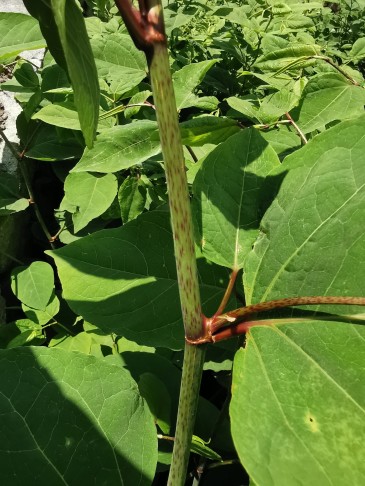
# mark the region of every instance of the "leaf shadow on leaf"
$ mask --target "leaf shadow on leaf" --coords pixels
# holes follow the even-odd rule
[[[14,484],[14,476],[21,482],[28,483],[30,477],[42,478],[38,484],[68,485],[106,483],[116,485],[124,483],[148,486],[152,481],[147,476],[118,451],[124,430],[120,432],[120,438],[108,436],[103,427],[108,427],[104,411],[104,423],[97,427],[77,404],[76,400],[80,401],[90,413],[95,413],[89,407],[88,400],[93,401],[93,407],[98,407],[97,401],[92,393],[85,398],[78,388],[82,382],[85,369],[73,369],[73,375],[62,366],[62,359],[58,364],[59,368],[54,376],[48,372],[46,360],[52,355],[57,362],[57,350],[47,350],[41,364],[36,354],[43,352],[40,348],[27,347],[0,351],[1,371],[1,395],[0,408],[2,416],[2,444],[0,455],[2,466],[1,477],[5,484]],[[75,395],[71,399],[65,395],[58,383]],[[110,402],[104,406],[108,407],[111,416],[118,408],[115,403],[111,407]],[[77,361],[77,355],[84,358],[82,354],[71,352],[70,356]],[[109,377],[105,374],[105,385],[110,388]],[[90,359],[90,366],[97,364],[97,360]],[[122,390],[116,389],[114,394],[120,394]],[[100,380],[96,380],[96,385],[100,388]],[[96,422],[101,417],[94,415]],[[114,421],[118,424],[118,419],[114,416]],[[66,381],[61,377],[67,375]]]
[[[113,332],[124,336],[128,339],[133,340],[142,345],[167,347],[176,350],[182,349],[184,345],[184,333],[177,281],[163,281],[143,283],[144,277],[140,276],[140,282],[137,281],[137,287],[128,289],[130,280],[120,285],[120,291],[113,295],[111,290],[109,296],[93,301],[87,299],[79,300],[75,297],[65,296],[71,309],[89,322],[97,326],[105,332]],[[224,294],[224,288],[211,285],[204,285],[200,287],[201,292],[203,311],[208,315],[213,314]]]
[[[120,334],[143,345],[160,346],[176,349],[183,349],[184,338],[172,237],[169,214],[165,209],[142,215],[121,228],[104,230],[75,242],[50,254],[55,258],[64,293],[64,297],[74,312],[105,331]],[[198,257],[198,271],[204,313],[213,314],[222,298],[229,278],[228,271]]]
[[[181,377],[181,370],[170,361],[164,357],[156,353],[136,352],[127,351],[121,353],[119,356],[113,355],[108,358],[115,362],[120,357],[120,365],[125,367],[131,374],[134,380],[138,383],[142,374],[147,372],[152,373],[162,381],[167,389],[171,399],[171,409],[170,424],[176,424]],[[197,413],[197,418],[194,429],[194,433],[205,440],[210,440],[214,426],[219,416],[219,410],[210,402],[204,398],[200,396]]]
[[[249,187],[245,189],[242,198],[241,210],[245,213],[244,217],[247,223],[242,224],[238,221],[238,230],[242,230],[247,231],[252,230],[256,230],[258,236],[261,220],[267,210],[275,198],[288,171],[281,171],[280,173],[264,177],[258,176],[252,173],[245,174],[245,179],[249,181]],[[219,197],[222,193],[215,193],[215,191],[211,191],[208,184],[205,189],[194,194],[194,217],[196,244],[203,248],[204,244],[200,235],[204,235],[206,230],[204,226],[202,215],[202,197],[209,201],[212,214],[215,212],[222,214],[229,226],[237,227],[237,217],[241,220],[240,209],[238,213],[232,210],[233,202],[229,197],[224,201]],[[223,167],[222,177],[218,178],[228,197],[230,193],[229,185],[224,188],[224,172],[225,168]],[[250,204],[254,197],[256,204]],[[257,193],[253,196],[253,192]]]

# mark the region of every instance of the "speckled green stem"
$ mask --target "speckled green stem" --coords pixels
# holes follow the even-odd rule
[[[202,319],[195,253],[189,196],[186,178],[185,164],[177,115],[177,111],[170,70],[167,47],[162,44],[156,44],[150,64],[150,72],[154,101],[156,110],[167,182],[170,209],[179,287],[182,310],[186,336],[190,338],[199,336],[202,331]]]
[[[163,44],[156,44],[150,62],[150,74],[164,160],[170,207],[179,289],[184,326],[186,336],[190,338],[199,337],[202,332],[202,315],[194,245],[192,221],[184,158],[177,115],[177,111],[171,76],[167,47]],[[178,414],[173,455],[168,484],[170,486],[181,486],[185,483],[186,471],[189,458],[191,440],[194,425],[205,352],[204,347],[186,344],[185,348]]]
[[[180,392],[178,412],[172,460],[167,486],[184,486],[190,453],[190,449],[199,397],[200,385],[205,355],[205,346],[199,345],[199,346],[186,343],[184,353],[183,371]]]

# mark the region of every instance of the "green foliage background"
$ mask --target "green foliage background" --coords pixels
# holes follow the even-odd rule
[[[89,0],[85,19],[77,2],[49,0],[39,3],[24,1],[32,16],[0,13],[0,62],[13,73],[1,88],[15,93],[22,110],[17,122],[23,165],[47,175],[63,192],[52,210],[48,201],[37,204],[57,239],[54,250],[38,235],[32,240],[41,250],[36,257],[29,251],[5,278],[13,293],[7,292],[0,332],[2,438],[0,456],[2,483],[11,486],[35,477],[34,484],[163,484],[171,459],[171,438],[174,432],[184,342],[162,156],[146,62],[129,37],[112,1]],[[232,270],[241,272],[227,309],[278,298],[317,295],[364,297],[365,254],[365,115],[365,34],[364,1],[319,2],[263,0],[234,1],[198,0],[165,2],[164,13],[194,220],[199,274],[204,312],[211,316],[218,307]],[[307,307],[272,312],[273,326],[253,328],[246,339],[233,339],[209,347],[194,439],[192,470],[201,456],[211,463],[239,461],[243,467],[221,466],[234,484],[270,485],[364,485],[364,392],[363,309],[352,306]],[[20,211],[30,211],[28,200],[14,175],[0,173],[0,216],[10,218]],[[41,69],[16,56],[22,51],[48,45]],[[219,474],[213,475],[207,467],[200,484],[219,485]],[[52,15],[52,29],[44,20]],[[233,366],[232,401],[229,405]]]

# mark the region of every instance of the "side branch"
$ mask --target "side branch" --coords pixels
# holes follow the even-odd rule
[[[212,334],[228,322],[231,324],[235,323],[237,319],[241,319],[257,313],[282,308],[295,306],[310,305],[358,305],[365,306],[365,297],[324,296],[310,296],[308,297],[299,297],[287,298],[263,302],[236,309],[219,316],[212,324]]]
[[[255,314],[271,310],[289,307],[308,305],[354,305],[365,306],[365,297],[324,296],[311,296],[307,297],[297,297],[280,299],[251,305],[233,310],[219,316],[215,316],[203,319],[203,334],[197,338],[193,339],[186,337],[187,344],[198,345],[206,343],[213,343],[236,335],[240,335],[248,331],[250,327],[257,325],[271,325],[278,320],[266,320],[268,321],[254,320],[248,321],[245,319]]]

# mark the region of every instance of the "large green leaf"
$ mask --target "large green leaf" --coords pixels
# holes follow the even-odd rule
[[[35,348],[21,348],[0,351],[0,384],[1,396],[0,405],[2,420],[0,425],[2,438],[0,448],[1,467],[0,476],[2,484],[12,484],[62,485],[101,484],[148,486],[153,481],[157,458],[157,444],[156,431],[152,417],[145,402],[140,396],[137,385],[122,368],[108,364],[105,360],[59,349]]]
[[[70,244],[64,248],[49,253],[55,260],[63,288],[63,296],[74,311],[105,331],[123,335],[144,345],[168,347],[179,350],[183,345],[183,331],[174,256],[172,235],[169,220],[169,213],[165,210],[156,210],[141,216],[118,229],[104,230]],[[227,272],[199,259],[198,267],[201,281],[202,302],[206,313],[212,313],[222,297],[227,280]]]
[[[193,92],[202,81],[208,70],[219,60],[215,59],[192,64],[185,66],[181,69],[173,74],[173,81],[176,100],[177,108],[179,110],[189,107],[194,106],[198,103],[199,97]]]
[[[257,130],[250,128],[230,137],[207,156],[195,178],[193,188],[194,195],[193,204],[193,211],[198,241],[204,256],[215,263],[237,270],[242,268],[245,259],[258,233],[260,218],[260,205],[262,201],[261,191],[266,177],[272,169],[279,165],[279,160],[275,152],[263,138]]]
[[[67,176],[64,187],[67,204],[74,206],[74,210],[72,216],[74,227],[76,233],[82,229],[93,219],[104,213],[110,206],[117,194],[118,188],[117,179],[114,174],[107,174],[103,175],[97,174],[91,174],[87,172],[81,173],[71,173]]]
[[[327,123],[337,120],[342,120],[359,116],[364,112],[365,96],[365,91],[362,87],[353,85],[342,76],[334,73],[329,73],[321,75],[314,76],[308,83],[304,89],[300,105],[293,111],[292,115],[302,131],[308,133],[317,129],[323,129]]]
[[[31,50],[45,47],[45,41],[42,35],[37,22],[33,18],[28,15],[17,13],[0,12],[0,62],[5,63],[13,59],[16,55],[25,50]]]
[[[138,85],[147,76],[147,68],[144,54],[136,48],[131,39],[130,36],[113,32],[112,34],[100,36],[94,36],[91,40],[91,44],[98,72],[99,77],[104,78],[111,84],[110,90],[118,97]]]
[[[244,282],[247,303],[271,300],[277,298],[301,295],[345,295],[360,296],[365,295],[362,279],[365,272],[364,248],[365,244],[365,167],[363,160],[365,149],[365,115],[357,119],[344,122],[316,137],[304,147],[286,158],[277,174],[278,180],[284,178],[277,196],[262,221],[261,234],[246,261]]]
[[[104,131],[98,136],[97,141],[93,149],[90,150],[86,149],[82,158],[72,171],[76,172],[91,171],[105,173],[126,169],[136,164],[141,163],[161,151],[159,137],[156,122],[141,120],[127,125],[120,125]]]
[[[270,486],[282,485],[289,486],[305,485],[318,486],[330,486],[340,484],[363,485],[365,477],[364,449],[365,423],[365,370],[364,327],[342,323],[314,321],[268,328],[256,327],[251,330],[245,350],[240,349],[235,358],[230,412],[233,438],[241,462],[257,485]]]

